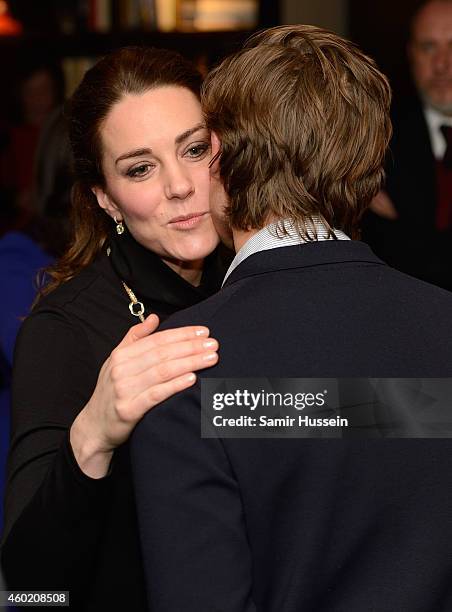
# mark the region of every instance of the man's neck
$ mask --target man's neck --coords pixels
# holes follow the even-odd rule
[[[232,231],[233,237],[233,241],[234,249],[236,253],[244,246],[246,242],[260,230],[256,229],[250,230],[241,230],[233,229]]]
[[[245,230],[233,228],[232,227],[233,247],[236,253],[244,246],[246,242],[250,239],[262,229],[253,229]],[[280,220],[271,215],[267,219],[264,227],[266,227]]]
[[[437,105],[433,103],[425,96],[420,95],[422,103],[424,109],[434,113],[441,117],[445,117],[451,120],[452,116],[452,104]]]

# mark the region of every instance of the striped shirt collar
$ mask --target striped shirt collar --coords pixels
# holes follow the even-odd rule
[[[333,229],[333,235],[328,236],[328,230],[323,223],[318,217],[313,217],[311,226],[308,230],[308,234],[311,240],[309,241],[300,236],[294,224],[291,220],[285,220],[268,225],[251,237],[236,254],[229,268],[226,273],[222,286],[233,271],[246,259],[251,255],[261,251],[307,243],[312,241],[339,240],[351,240],[348,236],[340,230]],[[285,234],[282,230],[282,224],[287,232]]]

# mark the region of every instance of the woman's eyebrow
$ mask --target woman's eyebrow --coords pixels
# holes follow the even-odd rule
[[[202,129],[206,129],[206,127],[204,123],[200,123],[195,126],[194,127],[187,130],[175,138],[175,144],[179,145],[180,144],[189,137],[198,131]]]
[[[130,151],[123,154],[116,159],[115,164],[116,164],[120,161],[140,156],[152,154],[152,149],[148,148],[141,148],[134,150]],[[200,123],[195,126],[187,130],[175,138],[175,143],[179,144],[198,131],[206,128],[205,123]]]
[[[149,148],[140,148],[123,154],[116,159],[115,163],[116,165],[119,161],[131,158],[152,154],[152,150]]]

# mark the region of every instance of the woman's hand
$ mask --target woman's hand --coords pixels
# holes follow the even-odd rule
[[[218,360],[218,342],[209,337],[209,330],[203,326],[185,327],[154,333],[159,321],[157,315],[150,315],[144,322],[132,327],[101,368],[96,387],[90,400],[76,418],[70,430],[70,440],[75,457],[83,472],[93,478],[101,478],[107,474],[114,449],[126,441],[137,423],[149,409],[176,393],[194,384],[196,378],[195,371],[214,365]]]

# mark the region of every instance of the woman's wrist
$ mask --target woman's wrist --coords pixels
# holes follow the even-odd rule
[[[70,442],[74,456],[82,472],[86,475],[92,478],[97,479],[105,477],[108,473],[113,454],[113,450],[104,450],[93,435],[93,427],[90,423],[88,414],[86,409],[83,409],[77,417],[71,427],[69,436]]]

